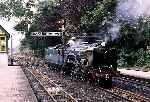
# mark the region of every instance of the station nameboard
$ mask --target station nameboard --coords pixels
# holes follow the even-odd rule
[[[62,36],[62,32],[33,32],[32,31],[31,36]]]

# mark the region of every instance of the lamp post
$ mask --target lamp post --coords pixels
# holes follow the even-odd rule
[[[13,48],[12,45],[13,47],[12,35],[11,36],[11,67],[13,64],[13,57],[12,59],[13,55],[13,50],[12,52]]]

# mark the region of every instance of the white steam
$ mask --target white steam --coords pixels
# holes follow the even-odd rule
[[[111,40],[113,40],[118,37],[120,28],[121,27],[120,24],[121,22],[119,21],[124,21],[124,20],[126,21],[133,22],[137,20],[139,16],[140,17],[141,16],[146,17],[150,16],[150,0],[118,0],[117,4],[116,13],[116,18],[112,23],[111,25],[113,26],[110,28],[108,32],[111,34]]]
[[[140,16],[150,16],[150,0],[118,0],[117,15],[119,18],[124,19],[134,19]]]
[[[113,23],[111,29],[110,27],[109,31],[111,34],[111,40],[113,40],[118,37],[119,32],[120,28],[120,24],[118,23]]]

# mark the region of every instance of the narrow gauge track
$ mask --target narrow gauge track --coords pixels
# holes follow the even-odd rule
[[[52,99],[54,102],[76,102],[78,101],[69,94],[65,91],[59,86],[56,84],[45,75],[44,75],[37,70],[31,70],[26,68],[25,70],[32,74],[35,78],[41,85],[48,94]]]
[[[143,80],[141,84],[140,82],[142,81],[137,81],[127,78],[128,79],[124,78],[114,78],[113,80],[114,84],[113,82],[114,86],[117,86],[123,88],[121,89],[132,91],[130,92],[134,92],[144,96],[150,99],[150,93],[149,95],[150,91],[150,88],[148,84],[143,84]]]
[[[114,95],[116,95],[116,97],[124,98],[125,100],[133,102],[150,102],[150,98],[148,97],[148,98],[144,96],[150,96],[149,95],[150,90],[146,90],[146,87],[145,90],[144,89],[142,94],[139,94],[128,90],[126,90],[122,87],[118,87],[117,84],[114,88],[113,86],[112,89],[105,89],[100,87],[100,89],[104,90]],[[124,79],[122,79],[125,83],[127,81]],[[143,80],[142,82],[143,88],[145,85],[143,84]],[[149,84],[148,83],[147,80],[145,83]],[[117,78],[120,79],[121,80],[121,78]],[[148,93],[143,93],[146,92]],[[130,87],[129,85],[128,87]]]
[[[107,90],[117,95],[127,99],[128,100],[134,102],[150,102],[150,99],[140,95],[136,93],[134,93],[130,91],[124,90],[120,88],[116,87],[114,87],[110,90]]]
[[[136,78],[132,79],[130,78],[132,77],[127,77],[128,76],[124,77],[115,77],[113,80],[113,85],[114,87],[112,89],[113,92],[126,98],[134,102],[150,102],[150,88],[148,86],[148,82],[140,81],[137,79]]]
[[[38,80],[37,81],[35,77],[32,77],[34,76],[22,67],[23,70],[25,74],[26,75],[32,89],[37,98],[38,102],[53,102],[53,100],[49,95],[44,89],[42,85],[40,84]]]
[[[37,81],[38,80],[41,85],[53,100],[55,102],[84,102],[86,101],[81,100],[83,99],[77,98],[77,100],[75,99],[69,94],[63,90],[60,91],[64,91],[62,93],[58,91],[52,92],[54,91],[48,90],[49,86],[50,88],[55,90],[58,87],[61,89],[59,85],[55,84],[55,80],[52,80],[47,77],[47,75],[45,75],[46,73],[45,74],[41,72],[43,68],[41,68],[37,70],[28,68],[24,68],[28,74],[31,73],[34,77]],[[113,99],[114,97],[115,99],[111,102],[117,102],[115,101],[114,100],[118,100],[120,102],[130,102],[130,100],[123,98],[125,97],[119,96],[117,95],[112,92],[109,91],[99,87],[95,87],[96,89],[105,91],[107,94],[104,95],[107,95],[111,95]],[[57,101],[57,96],[65,96],[65,95],[62,94],[66,94],[66,100],[65,101],[64,97],[61,99],[59,98]],[[100,102],[98,101],[90,100],[90,99],[87,101],[86,102]],[[106,98],[105,100],[105,96],[104,96],[104,100],[102,101],[107,100]],[[103,95],[101,96],[100,94],[100,97],[102,97]],[[83,88],[79,89],[82,90],[82,89]],[[54,87],[56,88],[51,88]],[[49,82],[50,80],[50,84]],[[82,95],[81,96],[82,98]]]
[[[147,79],[135,77],[133,76],[120,74],[119,77],[123,80],[129,80],[133,81],[137,83],[141,83],[139,84],[146,86],[150,88],[150,79]]]
[[[29,72],[36,78],[46,91],[52,98],[54,102],[63,102],[61,101],[60,100],[60,97],[58,101],[57,98],[57,96],[62,96],[63,98],[63,99],[61,98],[62,100],[66,100],[68,102],[76,102],[79,100],[74,99],[71,95],[62,90],[62,88],[57,85],[51,80],[49,80],[48,76],[47,76],[36,70],[31,69],[31,70],[27,68],[25,69]],[[132,92],[121,89],[122,88],[113,87],[113,88],[109,90],[109,89],[98,88],[104,90],[108,92],[114,96],[124,100],[125,102],[125,100],[131,102],[129,101],[134,102],[150,102],[150,100],[137,94],[133,93]],[[57,91],[55,90],[58,89]]]
[[[119,99],[120,99],[124,102],[128,101],[129,102],[133,102],[131,100],[117,93],[116,94],[116,90],[107,89],[100,87],[96,86],[96,88],[94,84],[94,86],[97,90],[98,89],[105,91],[107,93],[111,94],[114,98]],[[58,69],[56,68],[51,68],[54,69]],[[52,66],[55,67],[56,67],[56,66]],[[57,67],[58,67],[59,66],[57,66]],[[113,89],[114,89],[114,88],[113,87]],[[119,90],[119,89],[118,88],[118,90]],[[93,102],[93,101],[92,100],[92,102]],[[135,102],[135,101],[134,100],[134,102]],[[144,102],[145,102],[145,101],[144,100]]]

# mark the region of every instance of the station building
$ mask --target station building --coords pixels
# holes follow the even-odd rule
[[[0,65],[8,65],[8,41],[10,37],[10,35],[0,24]]]

